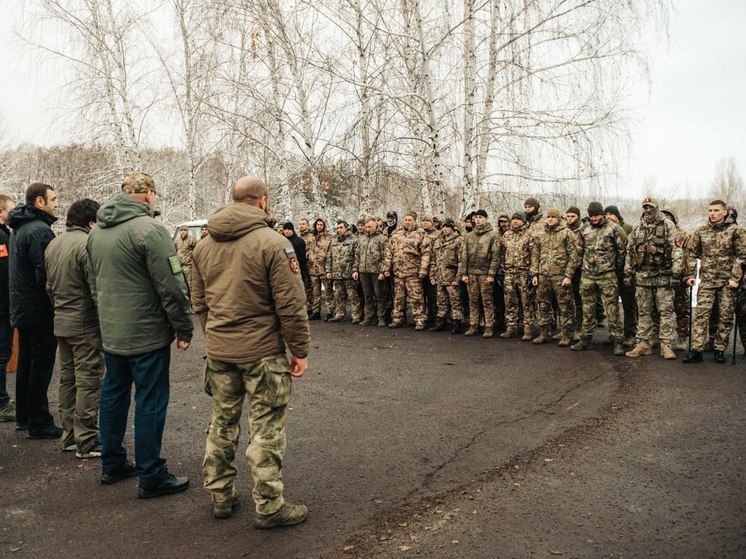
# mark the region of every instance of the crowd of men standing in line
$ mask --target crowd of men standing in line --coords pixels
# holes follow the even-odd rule
[[[595,201],[589,204],[585,218],[574,205],[563,212],[553,208],[544,213],[537,198],[528,197],[522,211],[498,213],[496,229],[484,208],[470,214],[461,222],[429,216],[408,212],[399,224],[397,213],[389,212],[384,220],[377,217],[362,218],[353,226],[340,219],[331,233],[324,219],[299,219],[297,236],[292,222],[278,225],[279,230],[296,242],[304,240],[302,268],[310,320],[321,320],[322,301],[326,309],[325,321],[345,322],[349,302],[352,324],[397,328],[404,325],[408,315],[418,330],[440,331],[450,329],[453,334],[511,337],[540,344],[556,339],[559,346],[578,351],[589,349],[596,324],[607,320],[615,356],[637,357],[650,355],[657,346],[663,359],[676,359],[676,351],[687,350],[683,363],[702,362],[702,352],[714,351],[714,361],[722,363],[736,312],[741,338],[746,343],[746,294],[742,269],[746,260],[746,232],[737,223],[737,213],[720,199],[709,203],[707,222],[689,234],[679,226],[675,214],[649,196],[642,201],[639,221],[633,225],[625,222],[616,206],[604,206]],[[698,274],[700,279],[694,323],[690,341],[690,295]]]

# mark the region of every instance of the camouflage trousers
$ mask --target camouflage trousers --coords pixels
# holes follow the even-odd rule
[[[313,304],[313,286],[312,282],[311,277],[307,272],[302,272],[302,278],[304,286],[305,293],[306,299],[306,309],[308,312],[312,312]]]
[[[534,327],[534,305],[535,299],[533,290],[527,286],[528,271],[506,271],[505,276],[504,292],[505,300],[505,318],[506,328],[515,330],[519,330],[519,322],[522,318],[524,332],[531,332]]]
[[[704,288],[700,287],[697,293],[697,305],[693,321],[691,345],[693,350],[702,351],[708,338],[710,316],[715,309],[718,314],[718,322],[713,344],[715,350],[722,351],[726,350],[731,330],[733,326],[736,291],[726,286],[718,288]]]
[[[582,301],[583,317],[580,337],[591,340],[597,323],[596,306],[597,299],[600,294],[607,317],[610,334],[614,339],[623,340],[624,330],[619,311],[619,300],[618,278],[614,271],[600,276],[594,277],[581,276],[580,289]]]
[[[460,286],[449,284],[439,284],[436,286],[437,292],[437,318],[444,319],[447,317],[450,309],[451,320],[463,321],[463,315],[461,301]]]
[[[740,288],[737,292],[735,307],[735,312],[738,331],[743,349],[746,349],[746,289]]]
[[[258,514],[272,514],[278,511],[284,503],[283,496],[282,466],[286,445],[286,412],[291,393],[292,382],[287,358],[283,355],[275,355],[253,363],[235,364],[207,359],[205,375],[205,387],[213,396],[212,418],[208,433],[203,468],[204,486],[211,491],[213,502],[223,502],[231,500],[236,493],[235,480],[237,469],[233,464],[240,434],[240,422],[245,395],[248,395],[249,411],[248,417],[249,443],[246,454],[254,484],[252,494]]]
[[[322,284],[323,286],[323,293],[324,303],[327,313],[333,314],[334,306],[334,298],[333,293],[332,280],[328,280],[324,277],[326,276],[316,275],[311,276],[312,290],[312,299],[311,310],[315,313],[321,311],[322,295]]]
[[[360,273],[360,282],[364,296],[364,315],[366,321],[372,321],[376,315],[379,321],[384,321],[386,312],[386,295],[384,281],[378,279],[378,274],[374,273]]]
[[[653,342],[654,320],[658,320],[658,337],[660,341],[669,343],[673,342],[676,335],[676,325],[673,300],[674,294],[673,288],[664,286],[652,287],[637,285],[635,292],[638,317],[637,332],[636,336],[638,340]]]
[[[344,318],[346,315],[346,306],[349,299],[351,305],[352,319],[356,321],[360,321],[362,317],[362,310],[357,288],[357,282],[351,278],[333,280],[334,302],[334,318]]]
[[[190,265],[182,265],[182,269],[184,278],[187,285],[187,289],[191,292],[191,286],[192,266]]]
[[[393,322],[402,323],[405,321],[405,312],[407,304],[412,308],[412,314],[416,323],[424,325],[427,319],[425,310],[424,299],[421,280],[416,276],[408,277],[394,277],[394,297],[392,315]]]
[[[468,274],[469,281],[467,285],[469,297],[469,320],[471,326],[477,326],[479,319],[481,309],[484,313],[485,327],[494,328],[495,320],[495,313],[493,293],[493,283],[487,283],[488,274]]]
[[[78,451],[85,452],[91,449],[97,442],[99,434],[98,421],[98,414],[102,385],[102,381],[105,369],[102,351],[101,335],[97,332],[69,337],[58,337],[60,379],[59,394],[59,411],[62,428],[64,429],[62,441],[74,440]]]
[[[622,303],[623,315],[623,329],[625,338],[629,337],[634,338],[638,327],[637,323],[638,317],[638,311],[636,301],[636,288],[633,286],[625,286],[617,276],[619,288],[619,295]]]
[[[541,326],[550,326],[554,324],[554,318],[553,301],[556,300],[557,304],[559,319],[559,326],[565,332],[569,333],[575,328],[575,315],[576,311],[572,285],[564,286],[561,284],[565,276],[539,276],[536,296],[539,316],[538,321]]]
[[[688,339],[689,335],[689,315],[690,311],[689,288],[680,282],[676,282],[674,289],[673,300],[676,323],[677,336],[680,342]]]

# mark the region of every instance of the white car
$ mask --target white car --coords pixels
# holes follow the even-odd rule
[[[181,227],[186,226],[189,230],[189,234],[195,239],[199,240],[201,236],[200,230],[202,226],[207,224],[207,219],[199,219],[185,222],[178,224],[175,228],[172,237],[175,241]]]

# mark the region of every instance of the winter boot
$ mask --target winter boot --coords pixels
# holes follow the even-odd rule
[[[549,333],[549,326],[541,326],[540,328],[539,335],[531,341],[534,344],[544,344],[547,340]]]
[[[627,336],[624,338],[623,345],[625,347],[634,347],[635,345],[635,341],[636,341],[634,336]]]
[[[511,327],[508,327],[504,332],[500,334],[500,338],[507,339],[511,338],[517,334],[515,333],[517,333],[515,329]]]
[[[558,347],[569,347],[571,342],[571,338],[570,331],[563,329],[561,332],[561,336],[558,343]]]
[[[531,341],[533,338],[533,329],[531,328],[526,328],[522,337],[521,338],[522,341]]]
[[[635,347],[631,350],[625,353],[626,356],[633,358],[644,356],[648,356],[652,354],[652,348],[647,340],[640,340]]]
[[[308,319],[312,321],[315,320],[321,320],[321,316],[320,312],[313,312],[309,315]]]
[[[492,338],[494,335],[494,331],[493,327],[486,326],[484,330],[484,332],[482,336],[484,338]]]
[[[699,363],[703,362],[703,357],[702,352],[693,349],[686,354],[682,360],[682,363],[686,364],[695,363]]]
[[[478,327],[475,325],[470,325],[469,329],[465,332],[465,336],[475,336],[478,332]]]
[[[451,329],[451,334],[459,334],[463,333],[463,325],[462,320],[455,320],[452,322]]]
[[[434,325],[428,329],[431,332],[437,332],[446,330],[447,327],[444,318],[438,317]]]
[[[688,350],[688,346],[687,339],[685,336],[684,338],[680,338],[672,347],[675,351],[684,351]]]
[[[415,330],[417,331],[421,331],[425,330],[425,326],[426,327],[424,322],[416,322],[415,326]]]
[[[625,354],[623,343],[623,338],[613,338],[613,356],[624,356]]]
[[[571,350],[578,351],[588,350],[591,346],[590,339],[581,338],[574,344],[570,348]]]
[[[676,354],[671,346],[670,342],[661,342],[660,351],[660,355],[665,359],[672,360],[676,360]]]
[[[285,502],[277,512],[271,515],[265,515],[257,514],[254,521],[255,528],[260,529],[270,529],[274,527],[295,525],[304,522],[307,518],[308,514],[308,510],[306,506],[292,504]]]
[[[563,335],[563,331],[561,330],[557,331],[552,337],[553,340],[559,340],[561,339]]]

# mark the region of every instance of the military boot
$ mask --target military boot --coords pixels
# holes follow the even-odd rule
[[[684,351],[688,350],[688,346],[687,341],[685,336],[684,338],[680,338],[672,347],[675,351]]]
[[[695,363],[699,363],[703,362],[703,357],[702,352],[693,349],[687,353],[682,359],[682,363],[686,364]]]
[[[581,351],[590,349],[591,345],[590,339],[580,338],[577,342],[570,347],[571,350],[576,351]]]
[[[454,320],[452,323],[451,330],[451,334],[459,334],[463,333],[463,324],[462,320]]]
[[[561,336],[558,343],[558,347],[569,347],[571,342],[571,334],[569,330],[562,329],[561,332]]]
[[[274,527],[287,526],[292,526],[303,522],[307,519],[308,513],[308,508],[304,505],[296,505],[285,502],[277,512],[271,515],[265,515],[257,514],[254,521],[255,528],[260,529],[270,529]]]
[[[560,329],[559,331],[555,333],[552,337],[553,340],[560,340],[563,336],[564,335],[562,330]]]
[[[522,337],[521,338],[522,341],[531,341],[533,338],[533,328],[526,328]]]
[[[431,332],[437,332],[446,330],[447,327],[444,318],[442,318],[438,317],[434,325],[428,329]]]
[[[676,354],[671,346],[670,342],[661,342],[660,351],[660,355],[665,359],[672,360],[676,360]]]
[[[648,341],[644,340],[640,340],[635,347],[631,350],[624,354],[628,357],[634,358],[642,356],[648,356],[652,354],[652,349]]]
[[[217,501],[213,500],[213,518],[222,519],[230,518],[238,504],[238,497],[234,494],[230,499],[223,501]]]
[[[504,331],[504,332],[500,334],[499,338],[507,339],[511,338],[516,335],[517,332],[516,332],[515,328],[509,327]]]
[[[416,322],[415,326],[415,330],[417,331],[421,331],[425,330],[425,323],[423,322]]]
[[[470,325],[469,329],[465,332],[464,336],[475,336],[478,332],[478,327],[475,325]]]
[[[633,347],[636,345],[635,342],[636,341],[634,336],[626,336],[623,341],[623,346],[626,347]]]
[[[538,336],[532,340],[532,344],[544,344],[546,341],[549,334],[549,326],[541,326]]]
[[[624,356],[625,354],[623,343],[623,338],[613,338],[613,356]]]
[[[580,334],[578,330],[573,330],[572,333],[571,337],[571,341],[574,343],[576,343],[581,340]]]
[[[493,327],[490,327],[486,326],[484,330],[484,332],[482,336],[484,338],[492,338],[494,335],[494,331]]]

